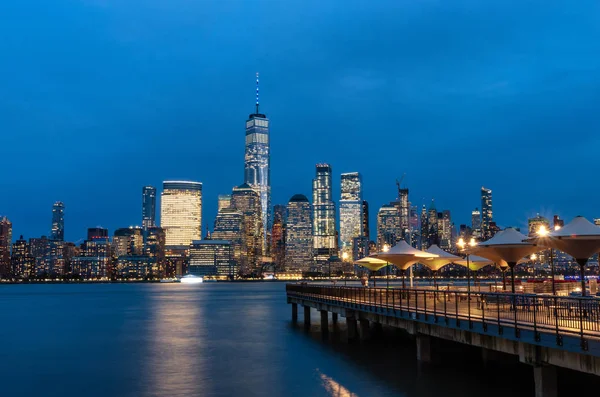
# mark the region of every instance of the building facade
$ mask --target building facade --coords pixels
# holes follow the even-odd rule
[[[219,212],[224,209],[230,208],[231,202],[231,195],[229,194],[221,194],[219,195],[218,196],[218,212]]]
[[[399,213],[397,207],[391,204],[383,205],[379,210],[377,217],[377,250],[382,252],[385,245],[392,247],[401,239],[402,231]]]
[[[115,257],[126,256],[136,256],[143,255],[143,230],[138,227],[131,227],[127,228],[122,228],[115,230],[112,243],[113,245],[113,254]]]
[[[487,240],[494,236],[491,229],[491,222],[493,222],[492,199],[492,190],[482,187],[481,190],[481,221],[482,239]]]
[[[367,201],[363,199],[362,204],[362,211],[363,231],[363,235],[369,242],[370,238],[370,234],[369,217],[369,206]]]
[[[166,238],[166,246],[174,246],[189,247],[192,241],[201,239],[202,229],[202,183],[198,182],[184,181],[165,181],[163,184],[163,191],[161,195],[161,227],[165,230]]]
[[[31,255],[28,242],[21,236],[13,245],[11,258],[13,274],[19,278],[27,279],[33,277],[35,274],[35,258]]]
[[[232,194],[231,207],[242,214],[242,243],[240,259],[240,268],[243,273],[248,273],[257,270],[262,261],[265,246],[264,245],[262,217],[262,209],[259,195],[252,187],[247,184],[234,188]]]
[[[233,260],[231,241],[223,240],[199,240],[193,242],[190,247],[188,273],[199,276],[226,276],[230,278],[234,277],[237,272],[236,266]]]
[[[285,268],[285,243],[286,227],[285,229],[287,214],[286,206],[282,205],[274,205],[273,220],[271,232],[271,254],[273,262],[276,268],[280,270]]]
[[[313,218],[314,250],[315,260],[320,264],[325,264],[331,256],[337,255],[337,245],[335,210],[335,204],[332,198],[332,169],[330,164],[316,164],[316,177],[313,181]]]
[[[245,162],[244,183],[248,185],[255,190],[259,197],[260,201],[262,247],[263,251],[267,249],[267,239],[271,223],[271,194],[270,171],[270,143],[269,120],[265,114],[260,113],[259,105],[258,86],[258,75],[257,73],[256,84],[256,97],[255,112],[250,114],[246,122],[245,143]]]
[[[341,194],[339,214],[340,226],[340,247],[341,255],[347,254],[349,258],[353,251],[353,242],[354,238],[363,236],[363,211],[362,188],[362,182],[361,175],[357,172],[345,173],[341,175]]]
[[[290,199],[287,206],[287,216],[285,240],[285,253],[286,269],[292,271],[309,271],[314,262],[313,251],[313,227],[311,213],[311,206],[305,195],[297,194]]]
[[[11,256],[12,234],[12,223],[5,217],[1,217],[0,220],[0,278],[5,278],[10,276],[11,272]]]
[[[152,186],[145,186],[142,190],[142,226],[144,230],[147,230],[148,228],[156,226],[156,188]]]
[[[53,205],[52,212],[52,223],[51,234],[50,239],[58,241],[64,241],[64,212],[65,208],[64,203],[58,201]]]
[[[478,208],[476,208],[472,211],[471,218],[471,230],[472,236],[476,239],[481,239],[483,236],[482,230],[481,213]]]
[[[233,260],[237,265],[241,264],[242,245],[243,247],[245,242],[244,223],[244,216],[241,212],[233,208],[224,208],[217,214],[214,231],[211,239],[228,241],[231,243],[232,255]]]

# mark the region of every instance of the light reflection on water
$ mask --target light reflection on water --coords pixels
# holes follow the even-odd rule
[[[0,341],[7,341],[0,350],[0,395],[4,397],[37,396],[51,397],[158,396],[311,396],[320,397],[409,396],[438,395],[468,397],[520,395],[505,384],[503,389],[487,385],[481,373],[447,368],[431,372],[418,372],[415,362],[414,342],[407,345],[381,344],[350,345],[345,343],[343,319],[339,323],[342,334],[332,333],[332,341],[322,342],[316,324],[308,334],[301,325],[291,326],[291,310],[285,298],[285,283],[207,283],[195,285],[168,284],[28,285],[1,286],[0,291]],[[313,322],[317,324],[318,316],[313,312]]]

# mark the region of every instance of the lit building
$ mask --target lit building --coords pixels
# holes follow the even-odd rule
[[[363,199],[362,204],[362,213],[363,231],[363,235],[369,242],[370,238],[369,215],[369,206],[367,201]]]
[[[561,218],[557,215],[554,215],[553,220],[553,225],[554,229],[558,229],[564,227],[564,220],[560,219]]]
[[[64,241],[64,213],[65,207],[63,203],[58,201],[53,205],[52,212],[52,217],[51,240]]]
[[[12,234],[12,223],[5,216],[0,219],[0,278],[9,276],[11,272],[11,256]]]
[[[226,208],[219,211],[216,218],[214,231],[212,235],[212,239],[230,241],[232,248],[232,259],[239,265],[241,262],[241,254],[243,242],[245,241],[244,226],[244,221],[243,214],[239,211],[233,208]]]
[[[481,239],[483,235],[482,232],[482,226],[481,213],[478,208],[476,208],[472,211],[471,226],[472,236],[476,239]]]
[[[97,227],[88,229],[88,240],[84,241],[80,248],[80,255],[72,258],[71,266],[73,275],[77,275],[84,279],[96,279],[107,278],[111,270],[111,249],[109,241],[107,229]],[[30,239],[30,246],[32,245]]]
[[[337,244],[335,212],[335,205],[332,199],[332,169],[330,165],[326,164],[316,164],[316,177],[313,181],[313,214],[314,252],[316,262],[322,265],[326,263],[331,256],[337,255]]]
[[[295,194],[289,201],[287,207],[287,216],[285,240],[285,258],[287,270],[296,271],[308,271],[313,264],[313,229],[311,215],[311,206],[306,196],[299,194]]]
[[[144,254],[148,256],[158,258],[159,262],[164,262],[165,252],[166,238],[164,230],[160,227],[155,226],[148,228],[147,233],[146,243],[144,247]]]
[[[119,278],[146,278],[161,277],[160,273],[160,269],[156,258],[151,257],[144,255],[127,255],[125,256],[120,256],[116,259],[114,269],[114,275]]]
[[[234,188],[232,194],[231,207],[242,214],[242,243],[240,261],[240,266],[243,273],[250,272],[257,269],[261,263],[264,252],[264,245],[263,230],[260,197],[252,187],[247,184],[243,184]]]
[[[261,223],[262,230],[260,234],[262,239],[261,246],[261,251],[266,253],[268,232],[271,224],[271,195],[270,172],[270,153],[269,120],[266,115],[259,112],[259,106],[258,75],[257,73],[256,84],[256,97],[255,112],[249,115],[246,125],[245,162],[245,175],[244,182],[257,192],[259,197],[261,210]]]
[[[400,215],[400,222],[402,233],[402,238],[408,241],[408,236],[410,232],[410,204],[408,199],[409,189],[407,188],[399,188],[398,208]]]
[[[155,218],[156,212],[156,188],[152,186],[145,186],[142,190],[142,226],[144,230],[156,226]]]
[[[370,253],[369,246],[369,242],[368,238],[363,236],[364,237],[355,237],[353,240],[353,249],[351,258],[354,262],[369,255]]]
[[[174,246],[189,247],[192,241],[201,239],[202,227],[202,183],[198,182],[182,181],[165,181],[163,184],[163,191],[161,195],[161,227],[165,230],[166,236],[166,246]]]
[[[275,205],[273,213],[273,221],[271,233],[271,254],[273,262],[278,269],[283,269],[285,265],[285,235],[286,213],[286,207],[283,205]]]
[[[224,209],[229,208],[230,208],[231,202],[231,195],[229,194],[220,194],[222,195],[218,195],[218,212],[219,212]]]
[[[114,257],[127,256],[138,256],[143,254],[143,236],[142,229],[138,227],[130,227],[128,228],[122,228],[115,230],[112,243],[113,245],[113,253]]]
[[[35,272],[35,258],[29,253],[29,245],[22,235],[12,246],[12,254],[11,258],[13,274],[17,277],[26,279],[34,276]]]
[[[536,236],[541,226],[545,226],[546,230],[550,230],[550,224],[549,220],[543,217],[538,213],[535,217],[531,218],[528,219],[528,235],[529,237]]]
[[[421,239],[421,243],[420,245],[422,250],[424,250],[429,247],[428,246],[429,234],[429,225],[427,209],[424,203],[421,210],[420,219],[420,223],[421,233],[420,231]]]
[[[489,224],[493,221],[492,200],[492,190],[482,187],[481,190],[481,226],[482,236],[485,241],[493,237],[491,229]]]
[[[391,204],[387,205],[383,205],[379,210],[377,220],[377,251],[383,251],[384,245],[394,246],[401,238],[402,231],[400,222],[400,218],[397,207]]]
[[[223,276],[234,277],[237,271],[232,255],[232,247],[230,241],[222,240],[197,240],[192,243],[189,252],[189,260],[188,273],[199,276]]]
[[[438,223],[437,218],[438,220],[437,211],[435,205],[434,199],[432,199],[429,210],[428,210],[427,214],[428,228],[429,226],[427,244],[427,248],[435,244],[439,246],[439,236]]]
[[[340,231],[341,253],[350,256],[353,250],[352,247],[354,237],[363,237],[363,221],[362,217],[363,213],[362,188],[362,182],[360,174],[357,171],[352,173],[345,173],[341,174],[341,183],[340,218]]]
[[[46,240],[46,244],[45,250],[38,267],[36,267],[36,272],[38,276],[59,276],[64,274],[65,268],[65,259],[63,254],[65,245],[64,241],[52,240]]]
[[[452,231],[453,225],[451,219],[451,215],[449,210],[445,210],[437,215],[441,215],[440,220],[438,223],[439,236],[440,238],[439,244],[440,248],[445,250],[449,250],[453,248]]]

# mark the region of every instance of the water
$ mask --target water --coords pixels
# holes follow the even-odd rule
[[[342,333],[333,335],[331,341],[321,341],[315,312],[312,317],[315,324],[310,332],[304,332],[301,325],[291,326],[291,309],[285,298],[285,283],[207,283],[196,285],[170,284],[102,284],[0,285],[0,395],[4,397],[23,396],[312,396],[482,396],[531,395],[531,375],[522,375],[523,384],[499,381],[498,373],[481,369],[481,364],[465,359],[462,351],[456,351],[457,364],[419,370],[415,358],[414,343],[399,341],[397,337],[387,337],[376,343],[353,345],[346,344]]]

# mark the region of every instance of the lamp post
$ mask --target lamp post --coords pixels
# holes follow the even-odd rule
[[[550,254],[551,276],[551,280],[552,294],[556,296],[555,277],[555,273],[554,258],[553,253],[554,249],[550,247]],[[545,225],[541,225],[538,230],[537,233],[540,237],[544,237],[548,236],[549,232]],[[559,230],[561,227],[557,225],[553,227],[555,231]]]
[[[473,247],[477,244],[474,238],[472,236],[470,239],[468,243],[466,243],[464,239],[461,237],[457,243],[459,249],[464,251],[467,245],[472,248]],[[469,258],[470,254],[466,251],[467,269],[467,292],[470,293],[470,265]]]
[[[537,279],[536,274],[536,262],[538,258],[537,254],[533,253],[535,254],[531,254],[530,258],[532,262],[533,270],[533,277],[535,281]]]
[[[342,259],[344,263],[344,268],[345,270],[346,266],[349,255],[347,252],[343,252],[342,255]],[[347,277],[344,273],[344,284],[346,287],[346,283]]]
[[[389,264],[387,264],[386,269],[386,288],[389,288],[389,276],[388,278],[389,270]],[[390,249],[390,245],[386,243],[386,244],[383,245],[382,250],[387,253]],[[374,283],[375,285],[375,280]]]

